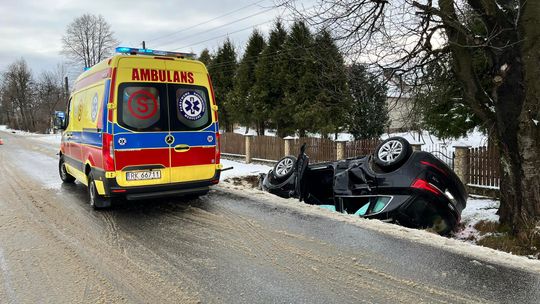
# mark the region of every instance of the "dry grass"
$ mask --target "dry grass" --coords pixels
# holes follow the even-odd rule
[[[234,177],[226,179],[225,182],[229,182],[236,186],[248,186],[251,188],[258,188],[259,186],[259,176],[243,176],[241,177]]]
[[[473,227],[479,231],[479,232],[482,237],[477,242],[477,244],[483,246],[519,255],[529,256],[538,259],[540,256],[540,235],[534,231],[530,233],[525,233],[515,236],[511,235],[508,227],[499,225],[497,222],[485,221],[480,221]]]

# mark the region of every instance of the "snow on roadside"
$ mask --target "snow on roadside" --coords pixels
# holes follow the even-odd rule
[[[459,240],[467,241],[473,243],[481,238],[479,232],[474,227],[478,222],[482,221],[499,222],[499,217],[496,213],[499,207],[499,201],[487,198],[479,197],[470,197],[467,201],[467,206],[463,211],[461,221],[463,227],[460,231],[456,233],[454,237]]]
[[[224,180],[228,178],[246,176],[252,175],[253,176],[257,176],[261,173],[267,173],[272,167],[267,165],[257,164],[246,164],[243,162],[230,160],[221,158],[221,163],[224,169],[226,168],[233,167],[233,169],[224,171],[221,174],[221,180]]]

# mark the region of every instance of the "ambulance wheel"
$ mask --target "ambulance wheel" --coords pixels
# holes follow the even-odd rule
[[[97,190],[95,182],[92,176],[90,176],[89,179],[88,187],[89,195],[89,202],[93,209],[96,210],[103,209],[111,207],[111,200],[110,198],[106,198],[100,195],[99,194]]]
[[[61,157],[59,161],[59,173],[61,180],[65,183],[73,183],[75,180],[75,178],[67,172],[65,165],[65,163],[63,157]]]

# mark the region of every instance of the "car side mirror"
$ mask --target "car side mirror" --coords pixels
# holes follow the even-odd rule
[[[55,129],[64,130],[67,128],[67,120],[66,113],[61,111],[55,111],[55,113],[53,117],[53,124]]]

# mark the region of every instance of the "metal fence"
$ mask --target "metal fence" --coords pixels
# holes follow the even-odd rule
[[[422,148],[423,151],[429,152],[442,161],[447,164],[450,168],[454,169],[454,160],[455,156],[454,154],[453,147],[450,146],[445,144],[434,144],[432,145],[423,145]]]

